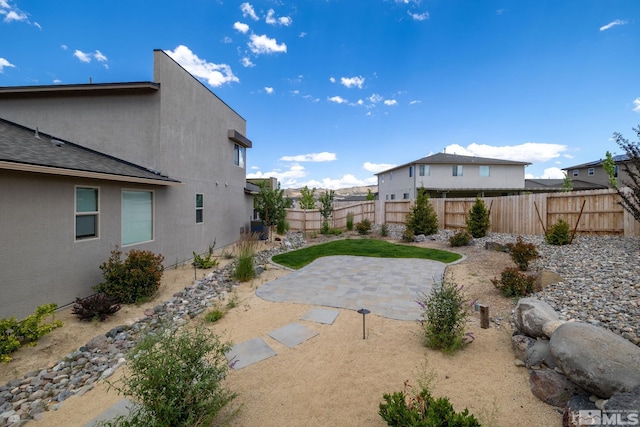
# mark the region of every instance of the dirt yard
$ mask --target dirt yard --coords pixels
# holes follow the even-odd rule
[[[524,425],[540,427],[561,426],[561,414],[555,409],[541,402],[530,393],[527,369],[515,367],[507,318],[512,308],[512,301],[501,296],[489,281],[512,263],[508,255],[473,247],[454,248],[467,257],[464,261],[447,268],[447,277],[464,286],[467,298],[489,305],[492,317],[505,317],[500,328],[493,323],[491,329],[481,329],[478,313],[472,313],[467,329],[476,335],[475,341],[456,354],[448,356],[421,346],[420,328],[417,322],[392,320],[373,315],[367,316],[366,339],[362,340],[362,316],[354,311],[342,309],[334,324],[305,323],[320,334],[293,348],[288,348],[266,334],[296,320],[314,306],[289,303],[272,303],[255,296],[255,288],[288,272],[282,269],[270,267],[255,280],[240,285],[236,295],[240,303],[217,322],[206,324],[226,340],[237,343],[261,336],[278,355],[228,374],[228,387],[240,394],[233,404],[240,411],[230,424],[234,426],[385,426],[377,411],[383,394],[401,390],[406,380],[414,386],[429,373],[435,374],[431,392],[435,397],[447,396],[458,411],[467,408],[487,426],[503,426]],[[86,323],[76,320],[67,308],[56,316],[64,322],[64,327],[41,339],[36,347],[23,349],[13,354],[14,361],[0,367],[0,384],[33,370],[48,367],[92,338],[119,325],[132,322],[143,315],[144,310],[170,298],[172,294],[193,282],[194,272],[190,266],[165,271],[161,292],[155,300],[140,306],[126,306],[105,323]],[[82,426],[122,398],[104,382],[83,396],[72,396],[56,411],[45,412],[33,425],[60,426]],[[453,249],[443,243],[429,242],[420,245],[448,250]],[[109,379],[117,381],[121,370]],[[200,277],[208,270],[198,270]],[[204,322],[201,315],[194,321]],[[311,238],[310,244],[320,241]]]

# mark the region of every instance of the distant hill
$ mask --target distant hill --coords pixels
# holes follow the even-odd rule
[[[374,195],[377,191],[377,185],[373,185],[369,186],[361,186],[338,189],[334,190],[335,196],[337,200],[352,196],[367,196],[369,188]],[[288,197],[292,199],[296,199],[300,197],[301,188],[296,189],[285,189],[284,192],[285,197]],[[316,189],[315,194],[316,198],[326,191],[326,189]]]

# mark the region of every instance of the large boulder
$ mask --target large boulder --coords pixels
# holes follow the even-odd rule
[[[562,375],[552,370],[529,370],[530,385],[532,393],[541,400],[546,403],[556,407],[564,408],[572,397],[581,394],[585,394],[581,388],[574,384]]]
[[[543,327],[547,322],[559,320],[559,315],[548,303],[534,298],[524,298],[519,300],[514,312],[514,322],[517,329],[526,334],[535,337],[545,337]]]
[[[590,400],[589,395],[584,394],[582,395],[575,395],[570,399],[565,408],[563,415],[563,427],[579,427],[587,425],[600,425],[599,417],[601,411],[596,407],[595,403]],[[594,414],[594,418],[589,417],[590,414]],[[598,416],[597,420],[595,416]]]
[[[512,336],[512,347],[516,358],[524,362],[527,358],[527,353],[528,349],[534,345],[536,341],[536,339],[528,336],[516,330]]]
[[[602,398],[608,398],[615,393],[622,393],[629,392],[640,383],[640,348],[623,338],[606,329],[579,322],[567,322],[557,328],[550,339],[550,350],[558,366],[569,379],[586,390]]]
[[[551,369],[553,369],[557,366],[551,354],[549,341],[540,339],[536,341],[526,352],[526,358],[525,363],[528,368],[533,368],[545,366]]]

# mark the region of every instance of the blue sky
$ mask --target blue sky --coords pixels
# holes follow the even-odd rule
[[[375,173],[440,151],[530,162],[525,172],[529,178],[560,178],[560,169],[604,157],[605,152],[622,153],[611,137],[616,130],[635,141],[631,128],[640,122],[640,2],[635,0],[592,1],[502,0],[305,0],[293,3],[285,0],[238,2],[212,0],[88,2],[84,1],[0,0],[0,86],[59,84],[149,81],[153,79],[153,49],[163,49],[247,120],[247,136],[255,145],[247,153],[247,174],[251,177],[276,176],[284,188],[298,187],[339,188],[376,183]]]

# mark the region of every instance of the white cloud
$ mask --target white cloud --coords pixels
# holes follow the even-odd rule
[[[417,21],[423,21],[429,19],[429,14],[428,12],[420,13],[413,13],[409,11],[407,12],[411,18]]]
[[[81,62],[90,63],[91,61],[91,55],[92,54],[83,52],[77,49],[76,49],[73,55],[74,56],[80,60]]]
[[[363,169],[372,173],[379,173],[379,172],[393,168],[397,165],[393,164],[389,164],[381,163],[377,164],[369,162],[365,162],[363,165]]]
[[[253,67],[256,65],[247,57],[243,57],[241,60],[242,65],[245,67]]]
[[[258,36],[253,33],[250,37],[250,41],[248,45],[251,51],[256,54],[266,54],[283,52],[287,52],[287,47],[285,43],[279,44],[277,43],[276,39],[269,38],[265,35]]]
[[[422,102],[418,100],[413,100],[409,102],[409,105],[414,105],[419,104]]]
[[[301,32],[299,35],[300,38],[302,38],[306,37],[307,33],[305,32]]]
[[[559,144],[527,142],[528,143],[510,146],[493,146],[482,144],[472,143],[465,148],[457,144],[448,145],[446,148],[447,153],[491,158],[527,162],[532,163],[545,162],[561,156],[562,152],[566,151],[568,146]]]
[[[328,101],[340,104],[346,103],[349,102],[345,99],[339,96],[328,97]]]
[[[74,52],[73,56],[82,62],[86,63],[90,63],[94,59],[100,62],[105,63],[104,66],[108,69],[107,61],[108,63],[108,58],[99,50],[97,50],[93,53],[87,53],[77,49]],[[66,46],[64,44],[62,48],[66,50]]]
[[[390,106],[394,106],[398,104],[396,100],[385,100],[384,103],[385,105]]]
[[[281,161],[306,162],[326,162],[335,161],[337,158],[335,153],[325,152],[318,153],[313,153],[291,156],[284,156],[279,159]]]
[[[562,179],[565,177],[565,173],[562,169],[555,167],[550,167],[552,168],[547,168],[545,169],[541,178],[546,179]]]
[[[341,84],[346,87],[349,88],[355,87],[362,88],[363,85],[366,79],[361,76],[356,76],[354,77],[349,77],[351,78],[343,77],[341,79]]]
[[[101,51],[97,50],[96,50],[93,56],[94,56],[94,58],[100,62],[107,62],[108,59],[107,58]]]
[[[247,178],[277,178],[283,188],[287,188],[296,187],[297,179],[307,177],[307,172],[303,166],[296,164],[292,164],[288,170],[282,171],[277,169],[272,171],[266,172],[259,171],[247,174]]]
[[[201,59],[186,46],[180,45],[172,51],[165,51],[168,55],[181,65],[187,71],[195,77],[205,79],[210,86],[217,87],[226,83],[239,82],[239,78],[234,75],[230,66],[226,64],[217,64]]]
[[[61,47],[63,50],[68,50],[68,46],[64,44],[62,44]]]
[[[287,26],[291,25],[292,21],[291,17],[285,16],[276,18],[275,16],[275,12],[273,9],[269,9],[265,18],[265,22],[268,24],[273,25],[278,25]]]
[[[599,30],[601,31],[605,31],[614,27],[614,26],[627,24],[627,21],[617,19],[601,27],[600,28]]]
[[[247,16],[256,21],[259,20],[258,16],[257,16],[253,7],[250,3],[246,2],[241,4],[240,8],[244,17],[248,17]]]
[[[292,18],[288,16],[283,16],[285,17],[279,17],[278,20],[279,24],[283,26],[288,26],[292,24]]]
[[[271,87],[266,87],[264,88],[266,93],[268,94],[272,94],[274,93],[274,89]]]
[[[382,101],[384,99],[381,95],[373,93],[368,99],[371,102],[375,104]]]
[[[28,23],[28,16],[23,12],[18,9],[14,9],[12,10],[6,11],[2,11],[3,14],[5,14],[4,22],[9,23],[15,21],[27,21]]]
[[[335,83],[336,81],[337,80],[333,77],[330,77],[329,80],[331,83]]]
[[[249,25],[244,23],[239,22],[235,22],[233,25],[233,28],[238,31],[244,34],[246,34],[249,30]]]
[[[633,111],[640,113],[640,96],[633,101],[634,106]]]
[[[9,61],[4,58],[0,57],[0,73],[2,73],[5,66],[6,67],[15,67],[15,65],[11,64]]]

